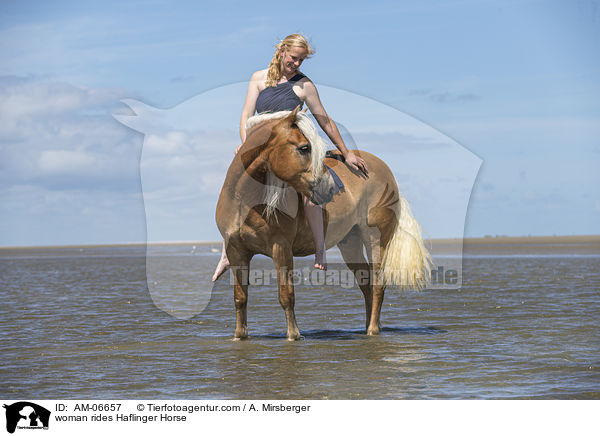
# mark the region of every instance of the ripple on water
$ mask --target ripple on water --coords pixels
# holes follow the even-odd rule
[[[83,254],[69,253],[53,257],[48,252],[0,260],[5,287],[0,294],[1,337],[4,376],[0,382],[0,390],[13,397],[58,398],[209,398],[216,399],[271,398],[287,399],[446,398],[600,398],[600,362],[597,357],[600,336],[594,322],[600,312],[600,274],[596,258],[466,258],[464,265],[464,284],[461,290],[387,291],[382,313],[382,333],[375,338],[364,335],[365,314],[361,291],[331,286],[297,286],[296,314],[304,340],[289,344],[285,339],[285,320],[274,285],[252,286],[249,292],[249,341],[231,341],[235,319],[231,287],[226,276],[213,287],[207,309],[189,319],[175,319],[155,306],[146,286],[145,259],[136,252],[101,250]],[[208,276],[218,256],[207,249],[195,262]],[[266,259],[255,264],[267,268]]]

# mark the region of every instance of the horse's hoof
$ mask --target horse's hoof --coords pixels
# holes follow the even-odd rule
[[[374,336],[379,335],[380,331],[379,329],[368,329],[367,331],[367,335],[370,336]]]
[[[235,341],[246,340],[248,337],[247,331],[242,331],[240,332],[235,332],[232,340]]]

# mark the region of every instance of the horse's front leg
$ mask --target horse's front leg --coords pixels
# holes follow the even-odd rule
[[[233,340],[240,340],[248,338],[247,323],[247,311],[248,289],[249,265],[251,256],[246,255],[233,248],[228,248],[227,253],[234,279],[234,300],[236,312],[236,325]]]
[[[247,310],[248,288],[248,266],[245,267],[241,266],[237,266],[232,268],[234,279],[234,300],[236,312],[236,325],[233,340],[239,340],[246,339],[248,335],[247,326]]]
[[[286,315],[287,327],[287,338],[289,341],[302,339],[296,322],[294,309],[295,301],[292,273],[293,273],[293,257],[291,247],[287,244],[282,244],[276,243],[273,248],[273,260],[276,268],[279,288],[279,301]]]

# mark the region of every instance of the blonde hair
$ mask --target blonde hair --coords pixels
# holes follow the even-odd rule
[[[293,47],[299,47],[304,49],[308,52],[306,58],[308,58],[315,53],[306,38],[300,34],[292,34],[287,36],[275,46],[276,49],[267,71],[267,77],[265,83],[267,87],[276,86],[281,78],[282,77],[281,64],[281,56],[280,51],[283,47],[286,50]]]

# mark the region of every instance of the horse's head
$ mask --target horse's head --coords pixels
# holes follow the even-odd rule
[[[273,127],[265,150],[270,169],[277,177],[290,185],[297,191],[309,198],[316,204],[326,203],[332,199],[335,185],[332,177],[329,171],[325,171],[323,161],[325,153],[324,145],[317,133],[312,121],[297,108],[277,122]]]

